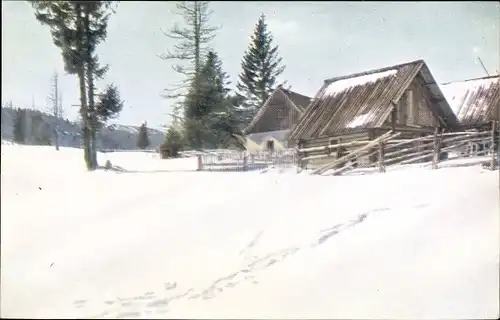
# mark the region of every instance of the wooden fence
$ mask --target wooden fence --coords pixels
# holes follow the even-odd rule
[[[100,149],[99,152],[104,153],[110,153],[121,152],[125,153],[125,152],[129,153],[133,152],[142,153],[158,153],[158,150],[154,149]]]
[[[389,132],[372,141],[357,141],[344,144],[339,144],[298,150],[298,165],[303,168],[311,161],[323,158],[330,158],[328,162],[314,169],[313,174],[319,174],[330,173],[334,175],[339,175],[348,170],[369,168],[384,172],[388,166],[421,163],[427,163],[434,169],[439,167],[440,162],[449,160],[474,156],[489,156],[483,160],[484,166],[495,169],[499,160],[498,139],[499,131],[494,125],[490,131],[477,131],[442,133],[436,132],[432,135],[411,139],[398,140],[399,133]],[[345,155],[338,158],[333,156],[340,147],[357,146]]]
[[[292,149],[272,152],[264,151],[253,154],[242,151],[220,150],[210,150],[186,152],[181,156],[198,158],[198,171],[230,171],[237,172],[259,170],[271,167],[280,168],[289,168],[296,167],[302,169],[312,162],[320,160],[320,165],[315,167],[311,174],[329,174],[338,175],[348,171],[372,171],[385,172],[388,167],[417,164],[437,169],[440,165],[447,166],[455,159],[464,159],[470,157],[475,157],[471,163],[477,163],[478,159],[486,167],[494,169],[498,166],[499,159],[498,138],[500,132],[494,124],[491,131],[473,131],[440,133],[436,130],[434,134],[412,139],[398,139],[400,133],[390,131],[374,140],[366,141],[356,141],[340,144],[301,149]],[[345,154],[337,159],[336,151],[342,148],[350,150]]]
[[[281,151],[269,152],[262,151],[262,152],[251,154],[243,151],[228,151],[206,152],[202,154],[198,154],[198,171],[219,171],[230,172],[228,171],[239,172],[265,169],[269,167],[284,168],[288,168],[295,167],[297,163],[297,154],[295,149]]]

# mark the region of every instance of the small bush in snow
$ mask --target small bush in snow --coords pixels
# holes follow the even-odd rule
[[[106,160],[105,167],[106,170],[108,170],[112,169],[112,164],[110,160]]]
[[[170,127],[166,135],[165,140],[160,147],[160,154],[163,159],[168,158],[174,158],[179,156],[179,151],[181,151],[186,141],[183,138],[182,133],[173,127]]]

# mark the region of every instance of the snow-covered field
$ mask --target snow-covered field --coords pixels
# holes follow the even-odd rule
[[[361,176],[325,177],[291,173],[225,173],[195,172],[197,159],[162,160],[150,153],[121,153],[99,155],[101,164],[107,159],[130,172],[99,171],[90,173],[84,170],[81,150],[64,148],[58,152],[48,147],[25,147],[1,144],[1,316],[28,318],[134,318],[390,318],[394,319],[497,318],[499,314],[499,174],[477,166],[434,170],[415,168]]]

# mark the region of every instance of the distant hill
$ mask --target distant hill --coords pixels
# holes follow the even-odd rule
[[[65,119],[61,119],[37,110],[26,109],[26,144],[36,145],[45,143],[40,143],[39,135],[44,135],[50,139],[50,143],[54,145],[54,129],[57,122],[61,132],[59,140],[60,146],[69,147],[81,147],[82,142],[81,137],[81,128],[79,124]],[[98,134],[98,150],[105,150],[116,149],[119,150],[137,150],[137,138],[139,126],[133,126],[115,124],[104,127]],[[1,138],[7,140],[13,140],[13,121],[16,113],[15,109],[8,107],[3,107],[1,117]],[[154,149],[160,145],[164,139],[165,133],[156,129],[148,128],[149,138],[151,144],[148,149]]]

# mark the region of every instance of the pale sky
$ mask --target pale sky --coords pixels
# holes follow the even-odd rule
[[[496,2],[287,2],[212,2],[213,16],[211,20],[214,26],[222,26],[212,44],[224,63],[224,67],[234,84],[240,71],[241,60],[260,13],[265,13],[280,53],[287,67],[280,80],[287,80],[293,90],[313,97],[325,79],[421,59],[426,61],[438,83],[486,76],[475,56],[480,56],[491,75],[500,71],[500,5]],[[160,96],[163,90],[178,79],[169,62],[156,57],[174,43],[162,34],[161,29],[168,29],[179,19],[175,12],[175,2],[125,2],[120,3],[109,24],[107,41],[98,47],[101,61],[110,64],[110,69],[105,79],[99,83],[101,87],[113,81],[119,88],[126,106],[116,122],[123,124],[137,125],[145,121],[153,127],[168,123],[171,103]],[[77,107],[70,106],[79,102],[76,75],[65,75],[59,49],[53,45],[48,28],[40,25],[36,20],[31,6],[23,1],[2,1],[2,104],[12,99],[14,106],[32,107],[32,96],[38,109],[47,108],[51,76],[57,70],[60,76],[60,87],[62,91],[65,116],[71,120],[77,119]]]

